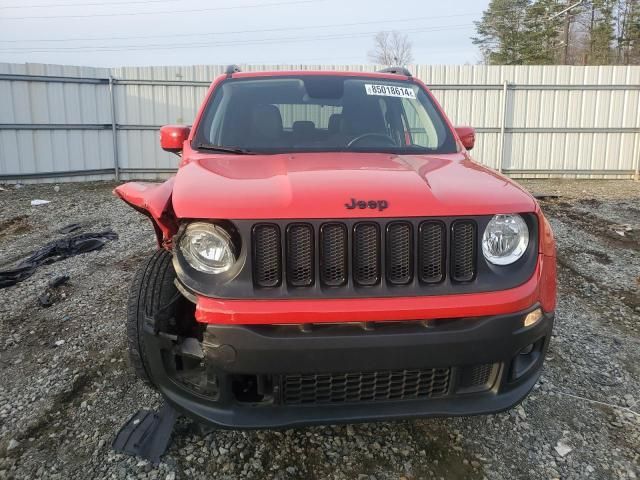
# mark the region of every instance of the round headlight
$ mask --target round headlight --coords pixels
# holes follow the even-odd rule
[[[526,251],[529,241],[529,231],[526,223],[520,215],[514,214],[506,214],[504,215],[495,215],[488,224],[483,235],[482,244],[483,254],[488,261],[496,265],[506,265],[511,264],[518,260]]]
[[[219,274],[227,271],[233,266],[237,258],[234,245],[230,235],[225,229],[217,225],[201,222],[194,222],[188,226],[179,243],[180,250],[187,262],[195,269],[202,272],[207,273]]]

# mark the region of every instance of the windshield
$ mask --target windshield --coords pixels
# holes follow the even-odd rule
[[[428,95],[416,84],[406,81],[338,76],[310,76],[230,79],[223,82],[207,105],[192,146],[197,149],[234,148],[236,152],[271,153],[329,151],[356,151],[402,153],[455,153],[456,145],[452,133]]]

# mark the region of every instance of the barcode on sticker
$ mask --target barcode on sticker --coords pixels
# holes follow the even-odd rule
[[[388,85],[372,84],[365,84],[366,95],[373,95],[388,96],[406,98],[415,99],[416,95],[413,89],[405,87],[392,86]]]

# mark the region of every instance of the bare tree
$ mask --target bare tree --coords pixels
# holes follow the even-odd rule
[[[396,31],[383,31],[376,34],[374,38],[374,48],[368,54],[369,58],[373,63],[390,66],[405,66],[413,61],[412,49],[412,45],[407,35]]]

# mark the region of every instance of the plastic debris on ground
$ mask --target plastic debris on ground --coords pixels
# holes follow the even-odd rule
[[[613,225],[609,227],[612,231],[619,235],[624,237],[626,234],[634,230],[634,229],[631,225],[627,224],[622,224],[624,225]]]
[[[14,268],[0,271],[0,289],[12,286],[32,276],[38,267],[60,261],[73,256],[101,249],[108,241],[117,240],[117,234],[111,230],[94,233],[83,233],[50,242],[16,265]]]
[[[48,286],[51,288],[56,288],[67,283],[69,281],[70,277],[67,275],[63,275],[55,277],[49,281]]]
[[[46,200],[39,199],[35,199],[31,201],[31,206],[37,206],[44,205],[50,203],[50,201]]]
[[[72,233],[82,228],[82,224],[78,223],[73,223],[63,227],[58,230],[58,233],[63,234],[67,234]]]
[[[65,298],[66,294],[64,292],[60,292],[57,288],[66,285],[70,278],[68,275],[61,275],[53,278],[49,281],[47,287],[44,292],[38,295],[38,302],[42,307],[47,308],[51,306],[59,300]]]
[[[560,440],[554,448],[557,453],[560,457],[564,457],[570,453],[573,449],[568,445],[561,440]]]

